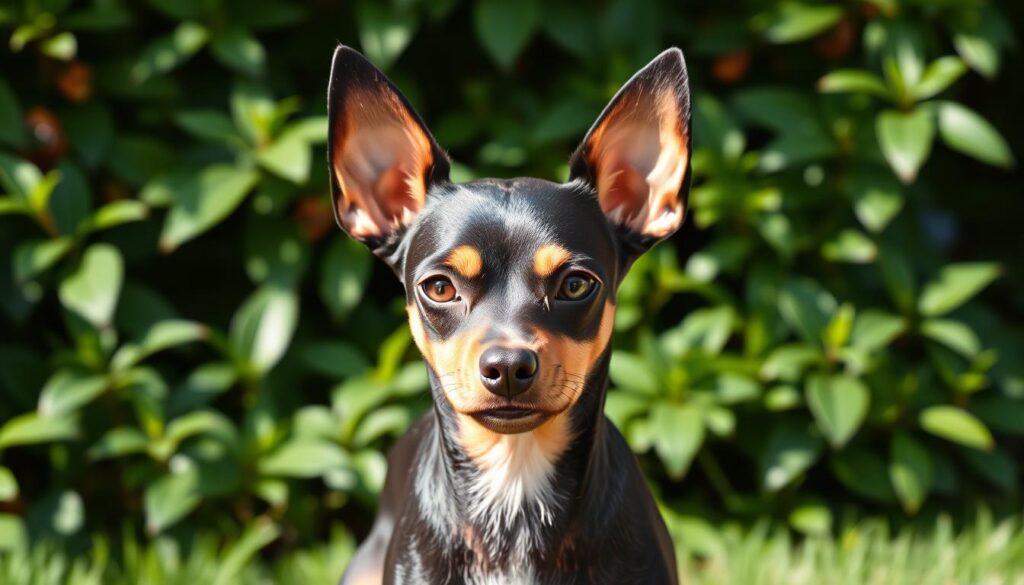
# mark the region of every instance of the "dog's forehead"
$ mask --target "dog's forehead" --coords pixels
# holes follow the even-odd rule
[[[534,179],[493,180],[487,179],[448,187],[446,191],[433,198],[417,224],[410,243],[408,260],[410,269],[431,258],[456,251],[470,253],[477,252],[487,263],[508,266],[533,260],[539,249],[547,245],[555,245],[571,254],[585,256],[602,263],[614,261],[616,250],[609,226],[592,192],[574,184],[560,184]]]

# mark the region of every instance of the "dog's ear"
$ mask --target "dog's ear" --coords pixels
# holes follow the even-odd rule
[[[585,182],[596,191],[601,208],[623,237],[633,254],[637,255],[679,229],[685,214],[690,178],[690,105],[687,74],[683,54],[679,49],[673,48],[662,53],[632,77],[611,100],[570,160],[570,179]]]
[[[424,206],[430,186],[448,180],[450,162],[406,99],[381,71],[355,50],[339,45],[334,54],[328,96],[329,126],[329,162],[334,212],[339,225],[352,237],[366,244],[380,256],[387,256],[400,236]]]

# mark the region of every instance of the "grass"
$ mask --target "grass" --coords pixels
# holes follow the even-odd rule
[[[750,584],[755,585],[952,585],[1024,585],[1024,532],[1020,518],[994,522],[989,515],[982,515],[975,524],[957,533],[948,519],[941,519],[930,529],[907,529],[894,533],[881,521],[863,521],[840,532],[837,536],[794,539],[788,532],[763,525],[750,530],[730,528],[709,532],[691,547],[684,542],[679,550],[682,582],[694,585]],[[170,539],[162,539],[143,545],[127,541],[116,554],[103,538],[97,538],[87,554],[72,557],[51,544],[0,554],[0,583],[15,585],[191,585],[336,583],[355,546],[347,535],[338,535],[327,545],[286,554],[269,561],[257,554],[280,536],[275,525],[256,522],[238,541],[225,546],[212,537],[197,538],[186,550]]]

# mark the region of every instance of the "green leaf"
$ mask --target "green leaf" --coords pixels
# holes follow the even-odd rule
[[[719,375],[715,384],[714,393],[719,405],[731,405],[754,400],[761,397],[761,386],[757,381],[744,375],[730,372],[726,372]]]
[[[1001,396],[977,398],[971,402],[970,409],[975,415],[990,427],[998,431],[1020,435],[1024,435],[1024,399]]]
[[[968,69],[964,61],[957,57],[951,56],[945,56],[932,61],[926,69],[919,83],[913,89],[913,96],[919,100],[927,99],[940,93],[951,85],[965,73]]]
[[[208,30],[198,23],[187,21],[181,23],[171,34],[160,37],[147,45],[131,70],[132,80],[136,83],[141,83],[153,76],[165,73],[177,67],[201,49],[206,43],[208,39]]]
[[[84,226],[84,231],[89,232],[107,229],[131,222],[140,221],[148,217],[149,209],[143,202],[131,199],[124,199],[108,203],[95,211]]]
[[[927,159],[931,150],[935,128],[933,113],[929,108],[919,107],[907,113],[891,110],[881,111],[876,120],[876,129],[881,149],[887,161],[898,177],[905,183],[913,183],[919,170]]]
[[[132,186],[142,185],[166,170],[175,161],[175,154],[165,143],[146,136],[119,134],[115,139],[108,157],[108,164],[114,174]]]
[[[258,75],[263,72],[266,60],[266,53],[259,41],[244,29],[234,26],[230,26],[216,33],[212,40],[211,50],[214,57],[223,64],[241,73],[251,75]]]
[[[61,234],[71,234],[77,231],[86,220],[91,212],[91,197],[88,182],[78,166],[70,161],[65,160],[59,164],[60,180],[54,187],[49,196],[46,206],[54,226]]]
[[[1018,466],[1015,458],[999,447],[987,452],[970,449],[962,449],[961,453],[970,468],[994,485],[1009,494],[1015,493],[1018,486]]]
[[[804,370],[813,364],[823,359],[823,354],[817,347],[801,343],[781,345],[774,349],[765,360],[760,371],[760,375],[763,379],[794,381],[800,378]]]
[[[150,444],[150,439],[141,431],[133,427],[116,427],[108,431],[88,449],[88,457],[95,461],[123,456],[131,454],[145,453]]]
[[[837,23],[843,17],[843,10],[841,6],[814,4],[790,0],[786,0],[777,4],[771,12],[758,15],[752,21],[753,27],[758,30],[772,43],[791,43],[810,38],[823,32]]]
[[[319,290],[321,298],[335,319],[341,319],[347,316],[361,301],[369,279],[372,267],[372,257],[364,246],[351,239],[335,238],[328,248],[323,261]]]
[[[234,444],[237,440],[237,432],[232,422],[219,412],[208,410],[200,410],[185,414],[175,419],[168,424],[164,436],[158,441],[150,444],[150,450],[153,455],[161,460],[168,460],[179,448],[183,442],[192,437],[203,435],[214,436],[228,444]]]
[[[795,529],[804,534],[822,536],[829,534],[833,523],[832,513],[824,502],[817,500],[813,500],[802,503],[792,510],[788,518],[789,524]]]
[[[83,527],[85,516],[84,504],[81,497],[77,492],[70,490],[64,490],[58,494],[50,518],[52,528],[58,535],[69,536],[79,531]]]
[[[919,420],[922,428],[932,434],[960,444],[965,446],[987,451],[992,449],[994,445],[994,440],[988,428],[980,421],[968,412],[958,407],[941,405],[927,408],[920,413]]]
[[[875,453],[866,449],[849,447],[832,455],[831,465],[833,473],[845,487],[856,494],[869,499],[885,503],[895,502],[897,498],[889,477],[889,472],[886,462]]]
[[[1008,144],[995,127],[978,114],[962,105],[954,102],[942,102],[938,107],[940,136],[949,147],[988,164],[1005,168],[1015,167],[1015,160]]]
[[[870,400],[870,392],[862,380],[849,376],[831,376],[816,375],[809,378],[806,387],[806,397],[808,405],[818,426],[835,449],[840,449],[850,440],[864,421],[867,414]]]
[[[870,231],[874,233],[881,233],[902,209],[903,205],[903,198],[900,184],[891,174],[871,169],[851,173],[845,186],[846,191],[853,201],[855,214],[860,222]]]
[[[763,443],[763,449],[760,459],[762,473],[761,480],[766,489],[772,492],[776,492],[793,482],[799,476],[813,465],[820,455],[823,445],[819,438],[811,434],[805,425],[788,422],[782,422],[773,427]]]
[[[0,502],[9,502],[14,501],[17,497],[19,492],[19,488],[17,480],[13,473],[6,467],[0,465]]]
[[[972,358],[978,355],[982,349],[980,340],[970,327],[960,322],[947,319],[928,319],[921,324],[921,334],[956,351],[967,358]]]
[[[275,174],[296,184],[305,184],[308,180],[312,162],[310,145],[302,134],[285,129],[272,143],[258,152],[257,159],[262,166]]]
[[[283,355],[290,343],[297,324],[299,313],[299,304],[297,296],[294,291],[265,285],[251,295],[238,310],[232,320],[230,334],[231,343],[238,355],[244,359],[246,366],[259,376],[273,367]]]
[[[890,91],[881,78],[870,72],[858,69],[844,69],[833,71],[820,78],[817,84],[818,90],[823,93],[863,93],[886,99],[891,99]]]
[[[307,438],[297,438],[285,443],[262,459],[259,464],[261,474],[269,476],[308,478],[319,477],[330,471],[350,467],[350,461],[348,455],[336,444],[326,441]]]
[[[845,262],[857,264],[864,264],[872,262],[877,258],[878,250],[873,241],[861,232],[853,229],[846,229],[841,231],[833,238],[822,245],[821,252],[824,258],[833,262]]]
[[[82,373],[69,370],[61,370],[54,374],[43,387],[39,398],[38,411],[46,417],[58,417],[70,414],[91,402],[105,391],[108,387],[106,377],[101,375],[86,375]]]
[[[191,460],[186,460],[188,467],[178,472],[166,475],[149,484],[145,489],[144,502],[147,532],[152,535],[158,534],[180,521],[200,504],[201,497],[198,491],[199,475]]]
[[[199,172],[198,176],[182,177],[180,187],[174,194],[175,198],[160,237],[160,248],[165,252],[172,251],[183,243],[198,236],[223,220],[238,206],[257,182],[259,175],[257,171],[226,165],[212,165]]]
[[[322,341],[303,345],[298,352],[301,359],[311,370],[335,379],[341,379],[361,375],[368,369],[369,365],[362,353],[353,345],[344,341]]]
[[[409,427],[413,417],[408,407],[399,405],[391,405],[371,411],[360,423],[351,443],[357,448],[366,447],[379,438],[388,436],[397,437]]]
[[[663,462],[670,477],[678,481],[683,477],[704,440],[704,426],[702,412],[698,407],[691,405],[679,405],[668,403],[660,403],[652,407],[651,421],[652,429],[655,435],[654,448]]]
[[[83,318],[97,328],[102,328],[110,324],[121,291],[124,269],[122,256],[116,247],[103,243],[90,246],[85,252],[77,269],[62,281],[59,287],[59,298],[65,307]]]
[[[903,249],[899,246],[883,244],[879,257],[879,263],[886,286],[898,307],[907,312],[911,312],[918,301],[916,294],[916,282],[913,271]]]
[[[47,240],[29,240],[21,242],[15,250],[13,260],[15,281],[20,284],[24,284],[50,268],[66,255],[71,248],[73,241],[70,237],[64,236]]]
[[[10,86],[4,79],[0,77],[0,143],[18,147],[24,143],[25,137],[22,111],[16,96]]]
[[[78,426],[76,420],[70,417],[44,417],[35,412],[30,412],[8,420],[0,429],[0,450],[13,446],[53,442],[67,440],[76,438],[78,434]]]
[[[251,523],[241,537],[228,548],[217,564],[217,573],[212,585],[229,585],[242,581],[240,575],[245,568],[249,566],[255,554],[282,535],[280,528],[266,517],[262,517]]]
[[[21,517],[14,514],[0,513],[0,551],[24,551],[29,541],[26,528]]]
[[[174,117],[176,124],[186,132],[198,139],[240,147],[245,146],[245,141],[230,118],[220,111],[214,110],[188,110],[178,112]]]
[[[1014,43],[1014,35],[1010,25],[1011,21],[1000,12],[993,3],[978,4],[978,10],[964,11],[953,11],[949,24],[954,33],[953,43],[957,51],[970,66],[990,80],[995,78],[1001,67],[1001,51],[1010,48]]]
[[[643,394],[654,395],[658,393],[660,386],[657,376],[643,359],[636,354],[624,351],[617,351],[612,354],[609,375],[615,387]]]
[[[850,339],[850,345],[869,352],[876,351],[885,348],[894,340],[906,331],[906,322],[904,318],[880,311],[870,309],[860,313],[856,318]]]
[[[143,337],[136,342],[123,345],[111,358],[111,368],[115,370],[126,370],[153,354],[170,348],[188,343],[205,339],[209,332],[206,326],[196,322],[183,320],[166,320],[152,324]]]
[[[931,490],[934,476],[934,465],[926,448],[910,436],[903,433],[898,433],[893,437],[890,447],[890,453],[889,476],[895,491],[905,511],[909,514],[915,514],[919,509]]]
[[[98,100],[94,100],[63,112],[60,118],[69,142],[87,167],[94,168],[100,163],[104,161],[114,141],[114,119],[108,107]]]
[[[76,36],[73,33],[65,31],[57,34],[45,40],[40,43],[40,51],[46,55],[58,60],[65,61],[69,61],[75,57],[78,48]]]
[[[361,44],[366,56],[381,69],[387,69],[401,54],[411,41],[418,25],[417,16],[407,6],[400,3],[376,2],[372,0],[360,0],[356,5],[356,14]]]
[[[948,265],[943,268],[938,279],[927,284],[922,291],[918,304],[918,310],[925,316],[941,316],[957,308],[975,295],[1000,276],[1001,270],[998,264],[990,263],[959,263]]]
[[[813,343],[821,343],[822,335],[832,315],[837,307],[836,302],[832,295],[811,279],[804,278],[787,281],[779,292],[778,301],[780,312],[793,329],[807,341]]]
[[[539,24],[540,18],[540,6],[538,0],[477,0],[475,4],[474,21],[477,38],[497,64],[505,70],[510,70],[517,57],[525,47]]]

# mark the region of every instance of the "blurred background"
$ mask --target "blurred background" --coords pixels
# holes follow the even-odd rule
[[[365,0],[350,2],[263,0],[27,0],[0,3],[0,582],[13,583],[334,583],[372,519],[388,446],[430,404],[425,372],[406,327],[400,288],[390,272],[333,225],[326,168],[326,87],[331,54],[338,41],[359,48],[395,81],[454,158],[453,178],[532,176],[564,181],[568,155],[621,83],[666,46],[677,45],[687,54],[693,95],[694,184],[687,226],[636,264],[620,292],[607,411],[635,449],[675,539],[682,569],[693,583],[1024,583],[1021,458],[1024,453],[1024,243],[1021,238],[1024,71],[1014,23],[1023,22],[1024,4],[981,0],[711,1]]]

